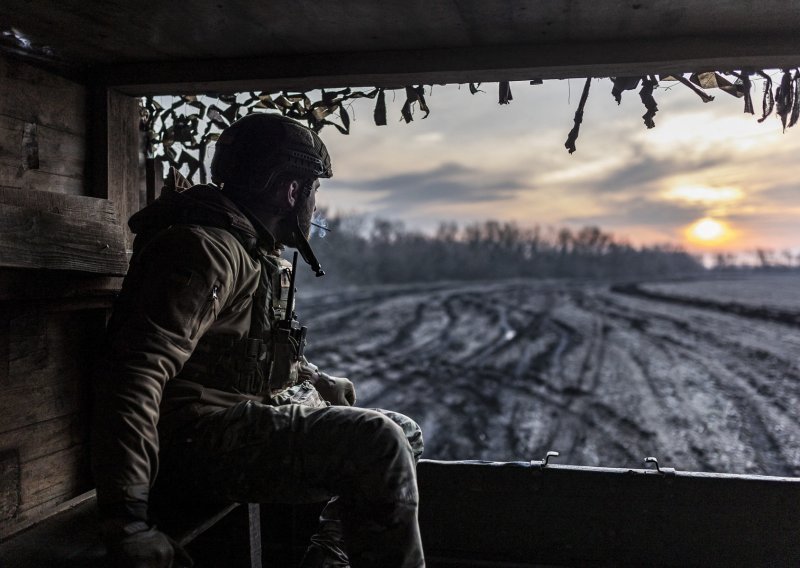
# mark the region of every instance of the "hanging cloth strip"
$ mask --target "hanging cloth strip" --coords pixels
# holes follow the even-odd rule
[[[762,117],[757,121],[760,123],[764,121],[772,112],[774,107],[774,98],[772,92],[772,78],[762,71],[757,71],[758,75],[765,79],[764,92],[762,103]]]
[[[788,127],[793,127],[797,122],[800,117],[800,69],[796,69],[795,74],[793,79],[794,87],[794,102]]]
[[[633,90],[637,88],[643,77],[619,77],[611,79],[613,83],[612,93],[618,105],[621,104],[621,97],[623,92],[629,90]]]
[[[781,83],[776,90],[775,96],[776,104],[776,113],[780,118],[784,133],[786,128],[788,120],[794,105],[794,89],[792,83],[791,72],[788,70],[784,70]]]
[[[750,75],[749,71],[743,70],[741,74],[741,78],[745,101],[744,109],[744,113],[754,114],[754,110],[751,93],[752,84],[750,79]]]
[[[579,105],[574,116],[574,125],[568,136],[565,145],[571,155],[576,151],[576,146],[575,144],[579,135],[580,125],[583,119],[584,109],[588,96],[591,83],[591,78],[587,78],[583,90]]]
[[[642,87],[639,92],[640,98],[647,110],[647,111],[642,117],[647,128],[650,129],[655,127],[654,118],[658,110],[657,104],[653,96],[653,92],[658,83],[654,76],[650,76],[649,78],[643,78]]]
[[[498,102],[502,105],[508,105],[513,98],[510,87],[510,83],[507,81],[499,82],[499,93]]]

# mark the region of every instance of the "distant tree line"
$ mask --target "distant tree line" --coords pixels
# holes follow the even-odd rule
[[[312,237],[312,246],[326,271],[327,283],[357,284],[407,283],[424,281],[505,279],[522,277],[627,280],[687,276],[703,272],[704,268],[699,260],[676,246],[662,245],[637,248],[594,226],[574,231],[568,228],[555,229],[523,228],[514,223],[493,221],[469,224],[463,227],[453,222],[442,222],[433,236],[406,229],[403,223],[380,218],[369,219],[359,214],[327,217],[326,224],[332,231],[324,235],[316,228]],[[298,270],[298,276],[304,284],[315,279],[310,271]]]
[[[715,255],[714,260],[713,270],[717,272],[753,272],[776,271],[795,271],[800,270],[800,253],[791,249],[778,250],[762,248],[757,248],[751,252],[738,254],[730,253],[719,253]]]

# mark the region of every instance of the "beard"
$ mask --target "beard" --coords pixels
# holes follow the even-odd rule
[[[276,235],[281,243],[292,248],[296,248],[310,237],[311,227],[311,223],[314,211],[314,199],[305,198],[297,203],[296,207],[283,218],[280,223],[280,234]]]
[[[297,209],[297,223],[302,233],[307,240],[310,236],[311,228],[311,224],[315,208],[314,200],[310,198],[307,198],[298,204]]]

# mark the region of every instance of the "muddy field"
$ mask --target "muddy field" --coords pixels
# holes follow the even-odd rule
[[[756,300],[775,288],[774,281],[753,279],[740,283],[749,290],[726,294],[708,283],[680,283],[654,289],[540,281],[452,284],[356,289],[307,297],[298,306],[302,319],[309,327],[309,359],[332,373],[348,376],[356,382],[359,406],[391,408],[418,419],[426,435],[426,457],[440,459],[538,460],[550,449],[561,452],[558,463],[640,468],[644,456],[657,456],[662,466],[684,470],[800,476],[800,367],[800,327],[796,323],[800,304],[770,302],[768,311],[759,310]],[[747,310],[731,310],[737,299],[747,297]],[[781,283],[797,291],[800,277]]]

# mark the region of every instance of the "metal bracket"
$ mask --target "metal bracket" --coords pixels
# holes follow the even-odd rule
[[[542,460],[531,460],[530,465],[533,469],[534,467],[536,471],[540,471],[548,466],[550,458],[553,457],[557,457],[560,455],[558,451],[547,451],[545,458]]]
[[[675,468],[661,468],[656,457],[651,456],[644,458],[644,469],[647,470],[647,465],[652,462],[655,466],[655,469],[658,474],[665,475],[675,475]]]

